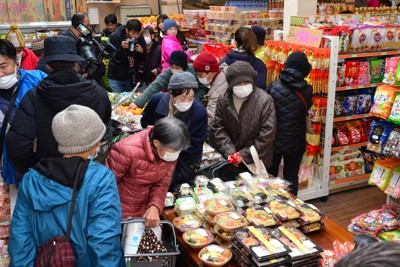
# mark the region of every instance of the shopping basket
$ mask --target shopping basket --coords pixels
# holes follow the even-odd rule
[[[174,227],[172,223],[165,220],[160,220],[160,227],[168,226],[172,232],[164,231],[168,229],[163,229],[162,239],[168,235],[165,233],[171,233],[170,237],[170,241],[161,240],[168,252],[164,253],[137,254],[132,254],[126,255],[124,252],[126,267],[132,267],[136,266],[145,267],[175,267],[178,255],[180,255],[176,239],[176,235]],[[131,223],[144,223],[146,219],[140,218],[135,218],[133,219],[128,219],[121,222],[122,225],[127,225]],[[158,257],[157,261],[147,261],[145,262],[136,260],[140,257]]]

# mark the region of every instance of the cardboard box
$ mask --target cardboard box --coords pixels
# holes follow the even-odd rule
[[[227,11],[225,12],[219,12],[211,11],[207,13],[207,18],[209,19],[228,20],[240,20],[245,19],[245,14],[238,12]]]
[[[213,24],[209,24],[208,22],[205,26],[205,30],[213,32],[228,33],[235,33],[238,28],[240,28],[240,26],[224,26]]]
[[[53,8],[52,13],[52,21],[66,21],[66,16],[65,1],[63,0],[52,0],[52,4]]]
[[[44,4],[43,0],[28,0],[28,10],[32,11],[28,13],[28,21],[31,22],[41,22],[46,21],[45,10]]]
[[[19,0],[7,0],[8,11],[9,19],[9,23],[12,24],[16,24],[22,22],[22,18]]]
[[[45,21],[50,22],[52,21],[52,11],[53,9],[52,4],[52,0],[42,0],[44,1],[45,17]]]
[[[8,11],[7,1],[5,0],[0,0],[0,23],[3,24],[9,24],[9,20]]]
[[[29,11],[29,0],[21,0],[19,1],[20,5],[20,10],[22,18],[22,21],[19,22],[29,22],[29,18],[31,15]]]

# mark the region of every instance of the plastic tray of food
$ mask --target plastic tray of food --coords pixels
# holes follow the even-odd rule
[[[201,227],[202,226],[202,222],[197,216],[191,215],[182,215],[184,216],[177,217],[173,219],[173,224],[179,231],[183,232]]]
[[[309,233],[321,230],[324,226],[323,222],[322,221],[320,222],[314,222],[309,224],[303,225],[299,228],[303,233]]]
[[[212,233],[208,230],[200,228],[189,230],[183,234],[183,238],[186,243],[191,247],[195,249],[199,249],[204,247],[210,244],[214,241],[214,237]]]
[[[218,196],[207,199],[207,200],[204,201],[204,205],[206,209],[206,212],[210,214],[211,215],[215,215],[221,213],[230,211],[234,209],[232,202],[228,199],[224,197]]]
[[[232,252],[228,249],[224,247],[217,245],[211,245],[204,247],[199,253],[199,257],[200,259],[205,265],[210,266],[222,266],[229,262],[232,257]]]
[[[313,243],[310,239],[297,229],[293,227],[282,227],[282,226],[272,230],[272,234],[288,247],[290,250],[289,256],[293,259],[298,259],[316,256],[318,256],[323,250]]]
[[[268,227],[272,226],[279,225],[279,221],[269,208],[265,207],[263,208],[259,208],[255,209],[253,208],[249,208],[245,211],[245,215],[248,220],[252,225],[257,226],[261,226]]]
[[[231,232],[247,225],[247,221],[245,217],[242,215],[236,212],[225,212],[215,216],[215,221],[217,225],[218,225],[220,229],[226,232]]]
[[[294,219],[298,219],[300,217],[300,213],[296,210],[295,205],[289,201],[280,200],[270,201],[269,206],[270,210],[282,221],[286,221]]]
[[[206,200],[213,196],[213,194],[212,190],[206,187],[195,187],[193,190],[195,199],[196,199],[198,203],[202,203]]]
[[[230,195],[235,206],[241,208],[252,207],[254,203],[254,200],[249,190],[246,186],[240,186],[242,187],[230,188]]]
[[[262,262],[269,261],[267,260],[283,257],[288,255],[289,251],[288,249],[280,240],[273,236],[269,230],[263,227],[255,227],[251,226],[246,229],[242,229],[234,232],[235,238],[238,242],[240,246],[246,249],[257,261]]]
[[[194,214],[195,206],[196,208],[196,203],[193,197],[182,197],[184,198],[179,198],[175,201],[175,205],[174,209],[176,213],[180,216],[186,214]]]

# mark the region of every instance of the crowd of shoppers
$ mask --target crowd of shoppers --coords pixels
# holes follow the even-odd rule
[[[106,28],[102,33],[109,38],[112,49],[108,74],[110,89],[115,92],[131,91],[137,82],[145,84],[144,94],[132,100],[131,108],[144,108],[141,124],[143,130],[112,145],[104,165],[94,162],[102,142],[109,141],[105,136],[110,123],[111,107],[106,91],[98,80],[81,72],[81,63],[86,60],[80,56],[79,43],[86,37],[78,29],[80,24],[89,26],[89,17],[84,12],[73,15],[70,29],[61,35],[48,38],[34,50],[42,57],[38,65],[48,71],[48,75],[38,70],[25,70],[18,56],[22,43],[14,29],[8,34],[10,41],[0,39],[0,94],[0,108],[3,121],[0,141],[3,158],[2,175],[8,183],[15,183],[19,188],[18,199],[12,221],[9,250],[12,257],[12,266],[33,265],[37,249],[54,236],[65,234],[72,192],[77,192],[71,241],[79,266],[122,266],[122,253],[120,245],[121,218],[144,217],[146,226],[153,227],[158,225],[167,192],[178,190],[183,183],[192,184],[202,159],[204,142],[208,142],[226,158],[234,153],[239,159],[236,165],[230,165],[229,170],[236,174],[255,162],[250,151],[254,147],[265,167],[275,175],[283,157],[284,163],[284,177],[292,183],[292,193],[297,194],[297,174],[305,147],[306,116],[311,103],[311,88],[305,80],[311,68],[304,53],[292,53],[279,80],[266,88],[267,70],[262,55],[266,31],[259,27],[239,28],[235,35],[235,49],[219,62],[210,52],[201,52],[190,65],[187,43],[174,20],[162,15],[157,19],[158,37],[152,28],[143,28],[138,19],[129,20],[125,25],[118,25],[115,15],[105,17]]]

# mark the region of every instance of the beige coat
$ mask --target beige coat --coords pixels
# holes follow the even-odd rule
[[[219,96],[224,95],[226,91],[228,88],[228,83],[227,83],[225,74],[226,68],[221,68],[221,71],[216,77],[212,83],[210,88],[207,94],[206,93],[206,98],[208,103],[206,108],[208,115],[208,128],[210,129],[212,125],[213,119],[214,121],[215,112]]]

